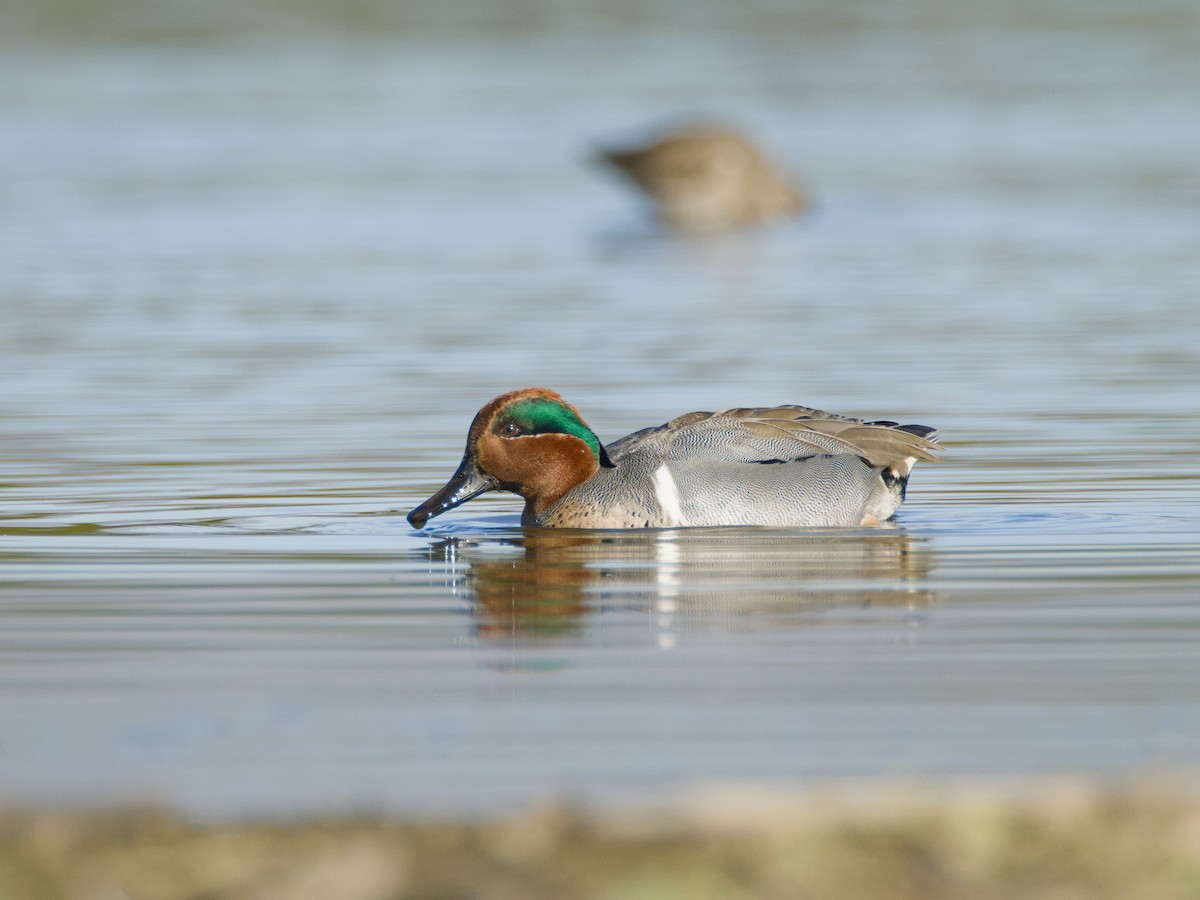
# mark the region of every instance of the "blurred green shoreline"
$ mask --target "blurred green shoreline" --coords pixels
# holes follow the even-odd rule
[[[1188,898],[1200,897],[1200,795],[1195,778],[1171,776],[1113,782],[1072,777],[998,780],[855,781],[812,786],[733,783],[700,787],[649,803],[600,809],[561,802],[482,820],[325,814],[293,819],[200,823],[155,806],[120,806],[71,810],[0,804],[0,897],[26,900],[122,898],[164,900],[438,898],[866,898]]]

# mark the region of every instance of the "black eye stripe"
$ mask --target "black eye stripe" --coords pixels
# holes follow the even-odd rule
[[[565,434],[563,430],[551,425],[524,424],[512,421],[508,421],[499,426],[498,433],[507,436],[530,436],[544,434]]]

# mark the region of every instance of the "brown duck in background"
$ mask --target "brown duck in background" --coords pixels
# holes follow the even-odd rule
[[[744,136],[727,127],[715,125],[695,125],[671,131],[646,146],[623,149],[603,149],[599,157],[631,179],[654,203],[658,217],[668,225],[683,231],[705,233],[755,225],[796,214],[807,204],[800,190]]]

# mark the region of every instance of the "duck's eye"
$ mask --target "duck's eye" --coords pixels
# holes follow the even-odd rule
[[[503,435],[510,436],[514,436],[522,433],[520,426],[513,422],[509,422],[504,424],[501,430]]]

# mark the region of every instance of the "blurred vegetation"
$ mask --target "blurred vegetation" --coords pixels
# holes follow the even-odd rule
[[[423,898],[654,900],[658,898],[886,898],[897,900],[1135,897],[1148,900],[1200,897],[1200,794],[1189,787],[1159,782],[1107,787],[1067,780],[1010,786],[865,785],[799,790],[712,789],[654,807],[588,813],[563,804],[481,822],[397,821],[379,817],[321,817],[289,823],[198,824],[151,807],[65,812],[0,808],[0,897],[28,900],[88,900],[120,896],[132,900],[267,900]]]
[[[339,33],[367,35],[386,33],[399,35],[442,25],[450,29],[457,25],[505,28],[517,27],[537,6],[519,1],[500,3],[490,13],[486,4],[451,4],[449,10],[433,0],[408,0],[399,3],[386,0],[346,0],[337,4],[321,0],[253,0],[243,3],[227,0],[193,3],[182,0],[119,0],[109,3],[84,0],[5,0],[6,30],[36,38],[71,41],[146,42],[200,41],[270,35],[277,37],[327,36]]]
[[[167,0],[4,0],[0,43],[21,36],[64,43],[119,43],[198,42],[243,38],[416,37],[423,39],[455,39],[474,36],[501,38],[540,32],[628,30],[683,21],[692,23],[697,12],[683,0],[657,0],[649,5],[631,0],[567,0],[509,0],[444,2],[433,0],[213,0],[203,3]],[[741,12],[750,22],[829,18],[817,9],[791,9],[775,7],[771,0],[748,0],[753,6]],[[727,19],[709,0],[701,0],[709,18]],[[839,13],[834,18],[840,22],[847,17]]]
[[[872,27],[896,28],[911,27],[939,31],[969,23],[1005,23],[1022,27],[1190,28],[1196,25],[1196,9],[1191,4],[1160,0],[1150,4],[1134,4],[1124,0],[1064,0],[1050,5],[1038,0],[979,0],[967,4],[950,0],[807,0],[802,4],[773,0],[741,0],[736,5],[717,0],[445,0],[212,0],[200,4],[187,0],[3,0],[0,45],[29,38],[71,43],[145,43],[256,38],[417,36],[421,38],[503,37],[538,33],[636,34],[640,29],[734,31],[777,40],[781,29],[790,40],[812,30]]]

